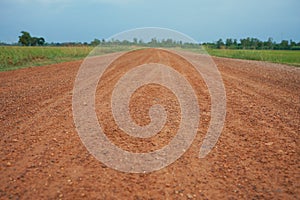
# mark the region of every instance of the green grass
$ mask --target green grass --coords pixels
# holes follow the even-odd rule
[[[17,69],[27,67],[34,66],[38,66],[68,61],[79,60],[84,58],[95,48],[86,46],[78,47],[29,47],[7,46],[0,46],[0,71],[4,71]],[[300,51],[276,50],[240,50],[218,49],[206,49],[209,54],[213,56],[232,58],[252,60],[257,60],[292,65],[300,67]],[[99,55],[116,52],[122,51],[126,51],[136,49],[136,47],[128,46],[103,46],[96,49],[98,50],[94,52],[94,55]],[[196,52],[203,53],[202,49],[184,49],[184,50]]]
[[[240,50],[218,49],[206,49],[209,54],[213,56],[231,58],[240,59],[255,60],[271,62],[276,63],[286,64],[300,67],[300,51],[293,50]]]
[[[85,58],[95,47],[89,47],[85,46],[79,47],[29,47],[7,46],[0,46],[0,71],[6,71],[11,70],[33,66],[39,66],[69,61],[79,60]],[[102,47],[98,47],[94,54],[95,55],[99,55],[116,52],[129,50],[133,47],[125,46],[104,46]]]

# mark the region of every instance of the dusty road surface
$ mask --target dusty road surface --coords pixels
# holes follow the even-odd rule
[[[180,108],[175,96],[165,88],[154,84],[140,88],[132,97],[130,105],[131,116],[138,125],[147,125],[150,121],[147,108],[156,103],[164,105],[168,115],[166,124],[159,134],[147,139],[134,138],[121,131],[114,121],[110,106],[111,91],[118,80],[126,71],[140,63],[157,62],[171,66],[185,76],[196,92],[201,112],[200,122],[195,140],[183,156],[167,167],[151,173],[141,174],[123,173],[107,167],[92,156],[82,143],[76,131],[72,113],[72,94],[75,78],[82,61],[72,62],[24,69],[0,73],[0,199],[296,199],[300,197],[300,77],[300,68],[254,61],[247,61],[218,58],[213,58],[223,78],[227,96],[226,118],[223,131],[214,149],[203,159],[198,158],[199,150],[207,130],[210,119],[210,105],[211,99],[204,81],[185,60],[172,53],[155,49],[146,49],[134,54],[130,59],[124,59],[110,66],[99,83],[96,93],[96,111],[98,119],[109,139],[123,149],[134,152],[147,152],[162,148],[173,138],[178,128]],[[189,53],[191,60],[195,54]],[[107,54],[103,59],[110,58]]]

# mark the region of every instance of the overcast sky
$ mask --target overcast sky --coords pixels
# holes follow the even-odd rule
[[[186,34],[199,42],[215,41],[221,38],[234,38],[255,37],[265,41],[269,36],[278,41],[284,39],[300,41],[300,0],[0,0],[0,41],[5,42],[16,42],[22,30],[30,32],[32,36],[41,36],[45,38],[47,42],[65,42],[70,41],[89,42],[95,38],[104,39],[109,37],[117,33],[130,29],[142,27],[160,27],[172,29]]]

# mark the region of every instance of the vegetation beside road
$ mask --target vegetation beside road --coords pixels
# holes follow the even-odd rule
[[[11,70],[33,66],[39,66],[57,63],[78,60],[85,58],[93,49],[95,47],[87,46],[58,47],[36,46],[35,47],[13,46],[0,46],[0,71],[4,71]],[[128,46],[104,46],[98,48],[96,54],[99,55],[116,52],[123,51],[131,50],[132,48]]]
[[[62,46],[58,47],[48,46],[37,46],[33,47],[31,46],[27,47],[21,46],[0,46],[0,71],[4,71],[33,66],[39,66],[63,62],[83,59],[96,47],[90,46]],[[241,59],[265,61],[276,63],[288,64],[289,65],[300,66],[300,51],[294,50],[258,50],[214,49],[206,47],[206,51],[213,56]],[[132,50],[138,48],[143,48],[142,46],[126,45],[104,45],[97,48],[96,55],[100,55],[109,53]],[[203,52],[203,48],[192,46],[190,47],[177,47],[176,50],[184,50],[199,53]]]
[[[238,59],[254,60],[271,62],[274,63],[278,63],[291,65],[300,67],[300,51],[290,50],[242,50],[220,49],[214,49],[206,48],[206,51],[212,56],[231,58]],[[197,52],[197,49],[193,51]]]

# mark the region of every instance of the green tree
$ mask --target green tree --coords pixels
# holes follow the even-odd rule
[[[30,43],[31,46],[37,46],[38,44],[38,38],[36,37],[32,37]]]
[[[280,44],[278,45],[280,45],[280,49],[285,49],[285,50],[289,48],[289,41],[287,40],[282,40]]]
[[[95,38],[95,39],[89,44],[93,46],[97,46],[102,42],[100,40]]]
[[[216,44],[217,48],[220,49],[223,45],[224,47],[224,43],[222,39],[219,39]]]
[[[43,46],[45,42],[45,39],[42,37],[37,38],[39,37],[31,37],[30,45],[33,46]]]
[[[257,49],[259,42],[260,41],[256,38],[250,38],[250,48],[253,49]]]
[[[240,39],[240,42],[243,49],[247,49],[250,48],[250,44],[251,42],[249,37],[245,38],[247,39]]]
[[[230,48],[233,44],[233,40],[231,38],[227,38],[229,39],[226,39],[226,43],[224,44],[226,44],[226,48]]]
[[[42,37],[31,37],[30,33],[25,31],[21,31],[22,34],[23,35],[19,36],[19,41],[17,42],[24,46],[39,46],[37,45],[41,46],[45,44],[45,39]]]
[[[150,46],[155,47],[156,47],[158,42],[156,38],[152,38],[151,41],[150,43],[149,41]]]
[[[234,48],[238,48],[238,44],[237,39],[234,39],[233,43],[234,47]]]
[[[45,39],[42,37],[38,38],[38,41],[37,42],[39,46],[43,46],[45,43]]]
[[[19,35],[19,40],[18,42],[24,46],[30,46],[32,41],[32,38],[29,32],[23,31],[21,31],[22,35],[20,37]]]
[[[267,45],[268,49],[273,49],[274,47],[274,45],[273,38],[269,37],[267,42],[266,43],[266,47]]]
[[[295,42],[292,40],[290,40],[290,44],[291,48],[297,45],[296,42]]]

